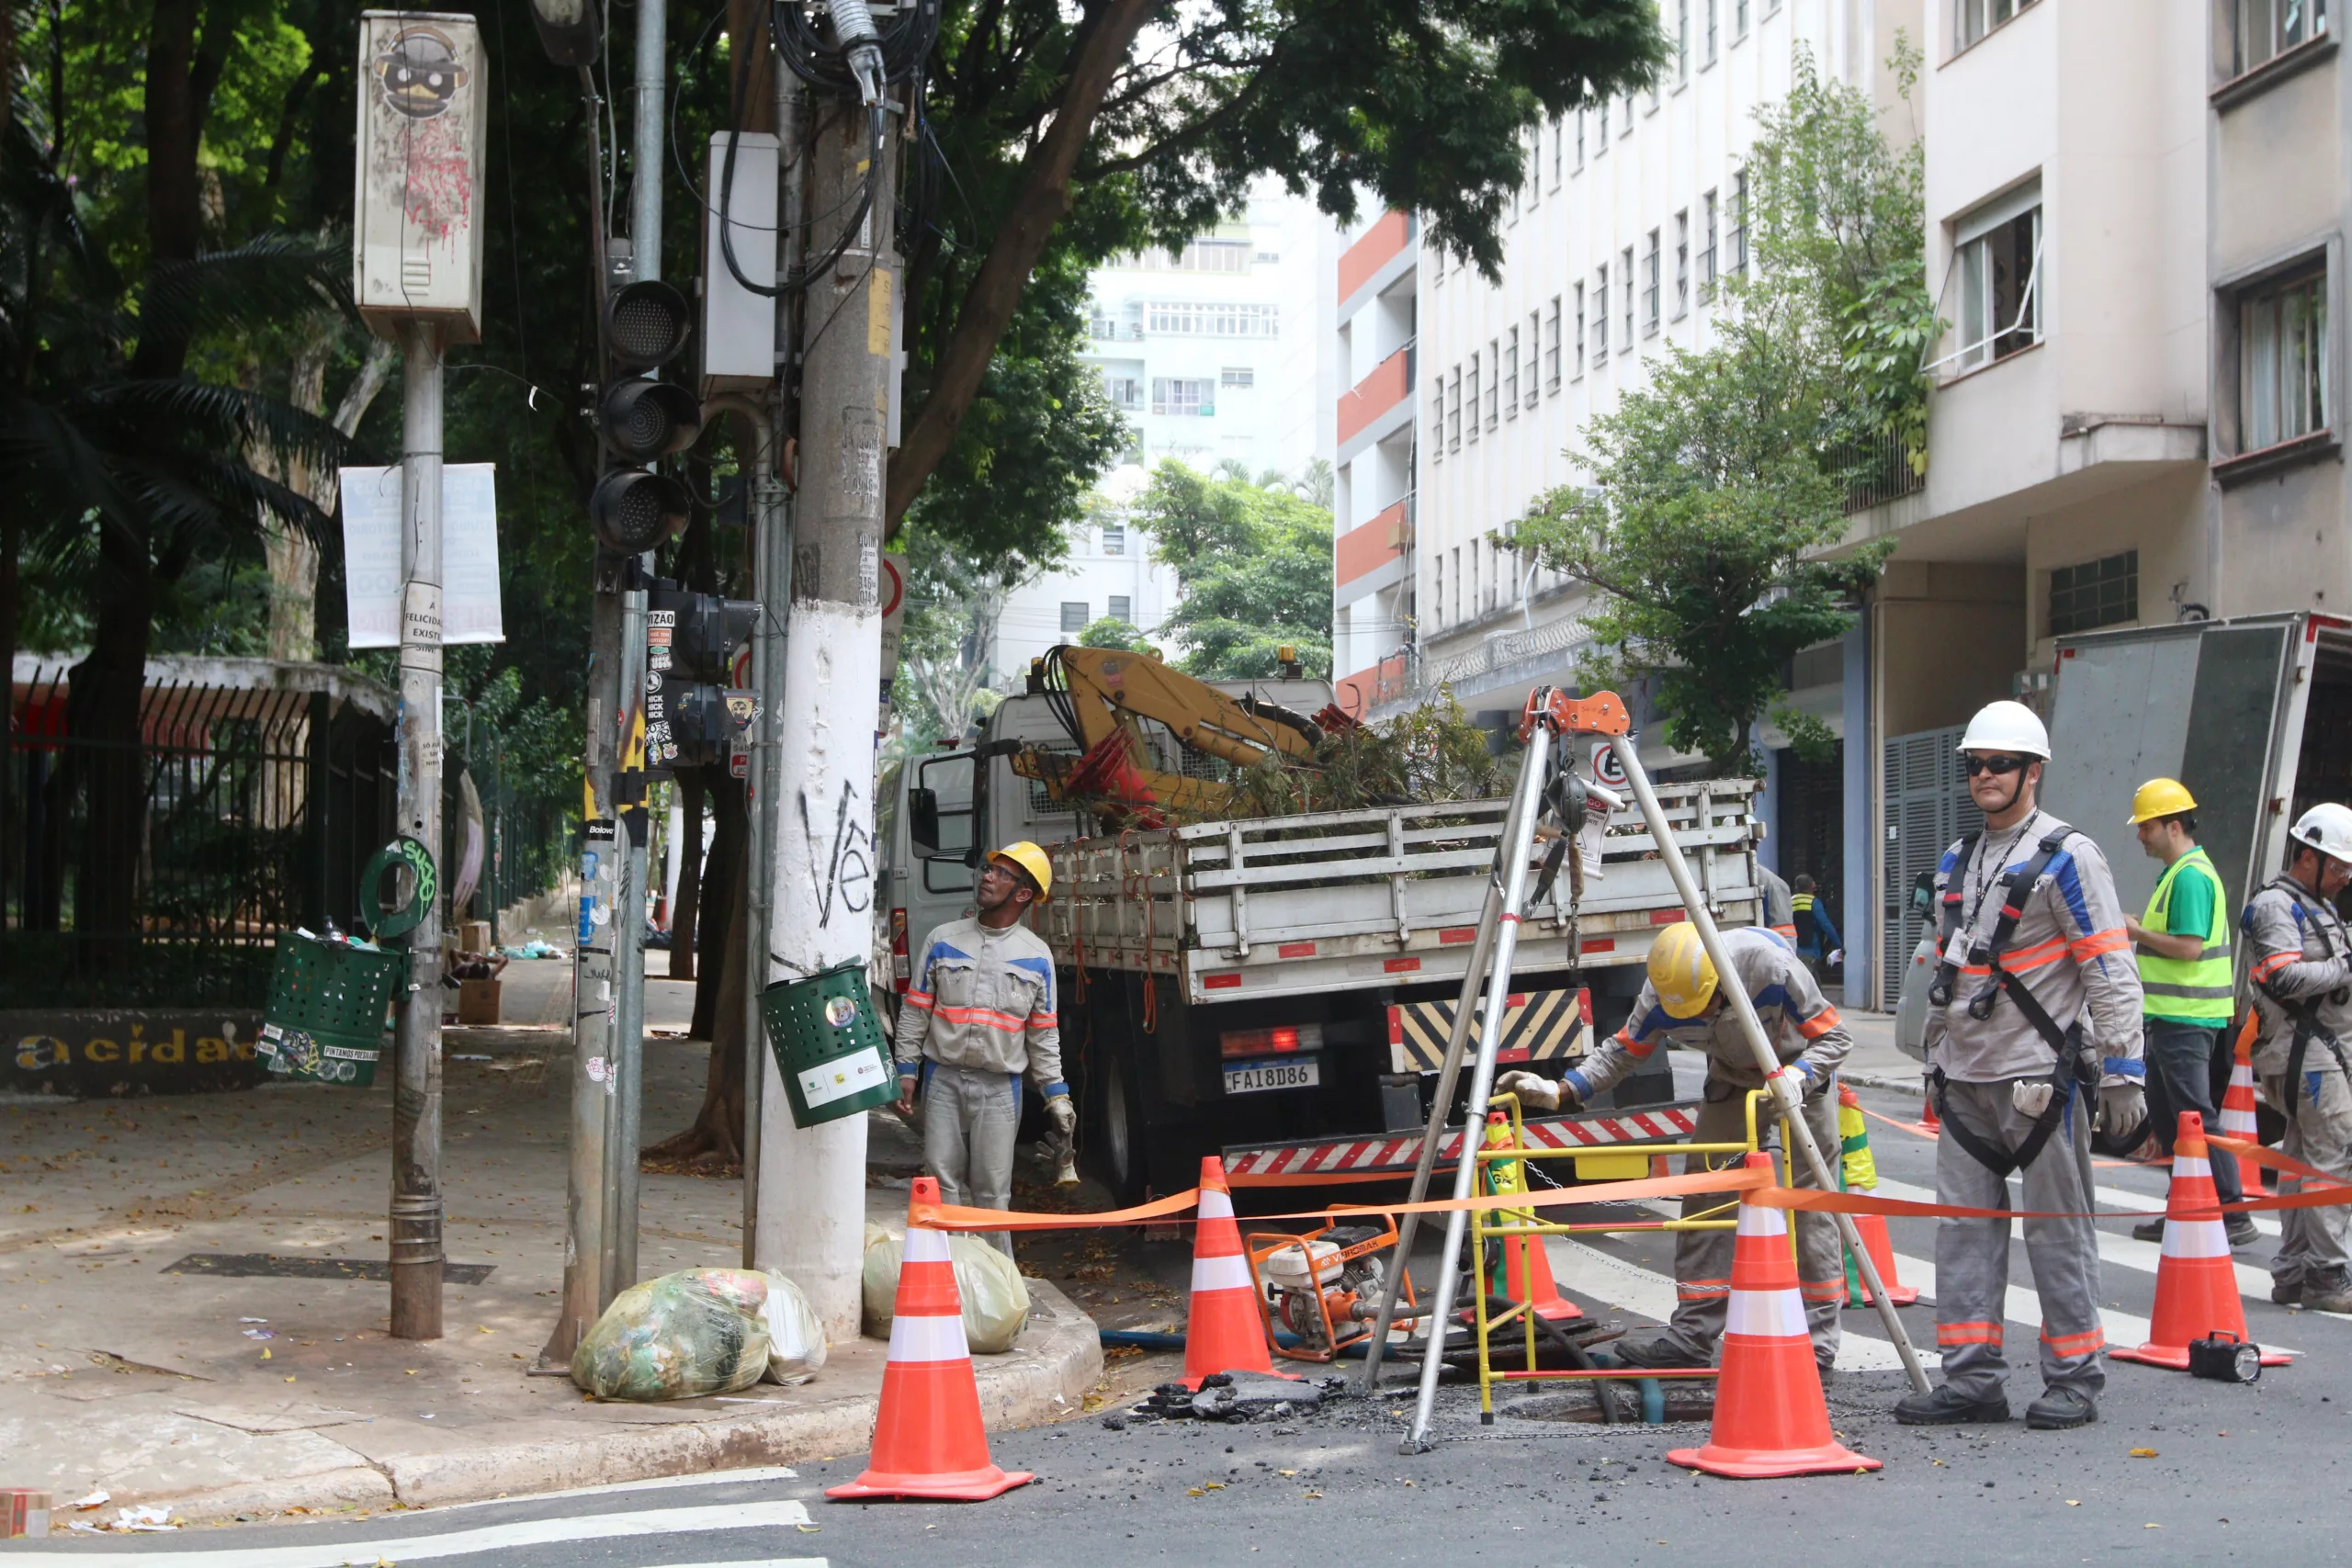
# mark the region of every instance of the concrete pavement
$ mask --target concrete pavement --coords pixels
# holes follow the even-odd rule
[[[165,1502],[188,1521],[411,1506],[816,1457],[857,1449],[869,1439],[885,1353],[876,1340],[835,1346],[823,1373],[797,1389],[760,1383],[739,1397],[647,1405],[588,1403],[566,1378],[526,1376],[551,1325],[562,1266],[570,964],[517,961],[506,970],[504,1026],[447,1032],[445,1177],[448,1258],[488,1273],[446,1288],[447,1337],[425,1344],[388,1338],[387,1285],[344,1270],[383,1259],[391,1090],[283,1085],[239,1093],[113,1101],[18,1100],[0,1107],[0,1485],[48,1486],[62,1503],[103,1487],[118,1506]],[[1030,1328],[1007,1355],[977,1359],[983,1405],[993,1428],[1079,1409],[1102,1375],[1095,1325],[1047,1280],[1035,1279]],[[642,1178],[640,1275],[740,1259],[740,1181],[650,1172]],[[650,980],[644,1125],[650,1142],[688,1123],[700,1101],[707,1048],[683,1038],[693,987]],[[869,1213],[894,1221],[903,1213],[910,1144],[889,1121],[877,1121]],[[275,1276],[220,1272],[219,1258],[293,1259]]]

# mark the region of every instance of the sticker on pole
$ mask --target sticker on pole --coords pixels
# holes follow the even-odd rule
[[[803,1070],[797,1077],[802,1100],[811,1110],[864,1091],[883,1087],[888,1079],[882,1062],[877,1053],[866,1050],[852,1057],[842,1058]]]

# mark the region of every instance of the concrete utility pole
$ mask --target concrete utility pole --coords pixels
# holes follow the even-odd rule
[[[401,832],[441,858],[441,814],[443,328],[438,322],[411,318],[398,332],[404,353],[401,559],[403,584],[400,657],[398,814]],[[442,1117],[441,1004],[441,924],[438,896],[424,898],[423,919],[408,936],[408,988],[396,998],[393,1189],[390,1209],[390,1332],[396,1338],[430,1339],[442,1337],[443,1223],[440,1168]]]
[[[798,978],[870,953],[875,885],[875,730],[879,709],[883,484],[895,315],[892,231],[896,133],[887,129],[876,156],[866,104],[842,99],[821,106],[808,157],[806,254],[824,257],[850,225],[846,246],[804,292],[799,463],[780,731],[793,741],[779,750],[772,798],[774,882],[768,962],[756,973],[763,982]],[[830,1336],[858,1331],[866,1135],[863,1115],[798,1130],[777,1080],[768,1078],[761,1107],[755,1263],[783,1270],[804,1288]]]

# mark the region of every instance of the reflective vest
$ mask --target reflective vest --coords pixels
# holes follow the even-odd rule
[[[2152,1017],[2223,1028],[2233,1015],[2233,965],[2228,920],[2222,882],[2204,850],[2195,847],[2174,862],[2160,879],[2141,924],[2151,932],[2167,933],[2169,902],[2174,885],[2185,871],[2205,877],[2213,885],[2211,928],[2199,956],[2188,960],[2168,959],[2142,948],[2136,957],[2145,996],[2144,1010]]]

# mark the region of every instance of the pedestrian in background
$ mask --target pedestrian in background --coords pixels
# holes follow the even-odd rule
[[[2220,874],[2195,839],[2197,802],[2178,781],[2158,777],[2143,784],[2133,797],[2131,820],[2144,852],[2165,867],[2143,917],[2124,920],[2135,950],[2143,997],[2145,1086],[2153,1132],[2166,1154],[2171,1154],[2180,1112],[2196,1111],[2209,1129],[2219,1126],[2213,1094],[2213,1061],[2222,1033],[2232,1017],[2234,993],[2230,915]],[[2211,1149],[2211,1179],[2222,1204],[2243,1198],[2238,1162],[2223,1149]],[[2230,1213],[2225,1225],[2233,1247],[2252,1245],[2259,1233],[2247,1214]],[[2165,1222],[2159,1217],[2134,1227],[2135,1237],[2160,1241]]]
[[[1795,878],[1791,900],[1794,937],[1799,956],[1805,961],[1818,980],[1825,977],[1826,970],[1835,963],[1844,943],[1824,901],[1818,894],[1815,877],[1802,873]]]

